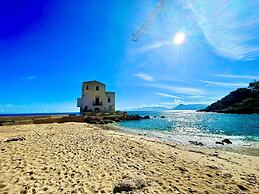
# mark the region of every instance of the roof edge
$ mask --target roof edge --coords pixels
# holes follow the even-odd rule
[[[91,80],[89,81],[84,81],[83,84],[86,83],[91,83],[95,82],[100,84],[105,85],[105,84],[99,81],[95,80]]]

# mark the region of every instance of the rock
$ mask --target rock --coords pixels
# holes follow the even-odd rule
[[[209,155],[211,156],[218,157],[220,155],[216,152],[211,154]]]
[[[106,123],[103,119],[102,121],[101,119],[100,124],[106,124]]]
[[[206,154],[204,152],[197,150],[191,150],[190,148],[189,152],[199,153],[202,154]]]
[[[199,146],[203,146],[205,145],[201,142],[193,141],[189,141],[189,143],[191,143],[193,145]]]
[[[228,179],[234,177],[229,173],[226,173],[222,174],[222,177]]]
[[[141,189],[147,186],[146,182],[144,180],[140,179],[124,179],[120,180],[117,184],[115,184],[113,191],[113,193],[130,192],[132,191]]]
[[[99,115],[89,115],[85,117],[84,117],[82,121],[81,120],[79,121],[84,122],[92,124],[106,124],[114,122],[120,122],[128,120],[135,120],[150,119],[150,117],[148,116],[143,117],[139,115],[128,115],[124,114],[118,115],[103,115],[97,114]]]
[[[3,142],[7,142],[16,141],[21,141],[25,140],[25,138],[21,136],[17,136],[13,137],[10,137],[3,140]]]
[[[224,143],[222,142],[216,141],[215,144],[219,144],[224,145]]]
[[[135,118],[135,120],[140,120],[144,118],[138,115],[136,115]]]
[[[105,122],[106,124],[113,123],[113,121],[108,119],[109,120],[105,120]]]
[[[91,120],[87,123],[94,124],[98,124],[99,122],[95,120]]]
[[[212,165],[206,165],[207,167],[213,170],[219,170],[220,168],[216,166]]]
[[[222,143],[231,144],[233,143],[228,139],[224,139],[223,138]]]
[[[143,119],[141,116],[137,115],[130,115],[125,119],[128,120],[139,120]]]
[[[165,116],[161,116],[161,118],[165,118]]]

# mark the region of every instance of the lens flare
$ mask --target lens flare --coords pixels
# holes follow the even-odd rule
[[[185,33],[179,32],[180,33],[176,33],[173,39],[173,43],[176,45],[180,45],[184,43],[186,39],[186,37]]]

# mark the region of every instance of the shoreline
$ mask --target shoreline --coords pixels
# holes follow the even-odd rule
[[[148,139],[152,139],[152,140],[167,144],[167,143],[171,143],[176,144],[180,146],[192,147],[197,148],[202,148],[214,150],[220,150],[230,152],[232,152],[244,155],[256,156],[259,157],[259,147],[248,146],[242,145],[231,145],[233,144],[228,145],[228,144],[216,146],[208,146],[204,144],[205,145],[193,145],[190,143],[185,143],[178,141],[171,140],[167,138],[164,138],[160,136],[157,136],[157,134],[163,134],[163,132],[158,131],[138,130],[132,130],[125,128],[124,127],[112,124],[108,124],[110,125],[100,125],[100,127],[104,129],[108,128],[110,130],[120,131],[124,133],[142,137]],[[257,143],[257,145],[259,145],[259,141],[253,141],[253,143]],[[151,132],[155,132],[156,134],[155,135]],[[175,136],[172,134],[170,134],[170,136]]]
[[[228,192],[233,193],[238,192],[259,193],[259,157],[246,155],[194,146],[185,146],[172,143],[159,142],[145,137],[125,133],[119,130],[104,129],[102,125],[93,125],[82,123],[67,123],[57,124],[48,124],[5,126],[0,126],[0,139],[21,135],[25,140],[12,142],[0,142],[0,193],[8,192],[15,193],[19,192],[72,193],[111,193],[125,181],[134,185],[132,188],[134,192],[147,193],[188,193],[192,192],[205,193],[223,193]]]

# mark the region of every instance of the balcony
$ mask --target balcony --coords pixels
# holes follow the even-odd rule
[[[102,102],[93,102],[93,106],[101,106],[102,104]]]

